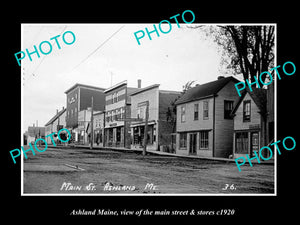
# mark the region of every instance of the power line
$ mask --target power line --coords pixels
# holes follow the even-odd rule
[[[32,73],[33,75],[42,63],[46,57],[48,55],[44,56],[40,62]],[[64,27],[60,34],[58,35],[62,35],[62,33],[66,30],[67,26],[68,25],[64,26]],[[52,45],[54,46],[56,43],[56,42]]]
[[[80,66],[83,62],[84,62],[98,50],[106,43],[115,35],[126,25],[124,25],[121,27],[115,32],[107,39],[102,43],[92,52],[84,59],[76,66],[73,68],[73,70]]]

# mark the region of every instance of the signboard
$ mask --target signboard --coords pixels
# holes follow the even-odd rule
[[[143,122],[144,120],[140,118],[125,118],[121,119],[117,119],[117,121],[122,121],[137,122]]]

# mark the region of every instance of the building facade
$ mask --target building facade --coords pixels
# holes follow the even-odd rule
[[[254,151],[259,155],[259,149],[264,146],[268,144],[268,138],[266,135],[267,125],[266,121],[267,111],[267,90],[259,88],[254,88],[252,92],[248,90],[243,92],[232,113],[234,118],[234,125],[233,146],[234,158],[248,155],[251,157],[255,156]],[[270,153],[267,150],[262,152],[263,157],[268,158]]]
[[[171,105],[180,94],[180,92],[170,91],[164,91],[159,89],[160,84],[155,84],[136,91],[131,94],[131,118],[140,120],[142,121],[138,121],[132,120],[130,125],[131,131],[131,149],[142,149],[143,147],[145,124],[147,105],[148,103],[148,115],[147,138],[147,149],[152,150],[159,150],[165,148],[172,149],[172,144],[171,135],[173,131],[173,126],[175,125],[171,121],[167,119],[167,112]]]
[[[131,106],[130,108],[131,103],[130,94],[139,88],[132,88],[127,86],[127,81],[123,81],[109,88],[104,91],[105,95],[105,147],[121,147],[130,148],[130,121],[126,120],[126,119],[130,118],[131,112]]]
[[[104,136],[105,118],[105,112],[101,111],[102,112],[97,112],[93,114],[93,131],[94,133],[93,138],[93,142],[94,146],[104,147]]]
[[[45,136],[46,136],[54,132],[57,134],[57,132],[61,129],[66,127],[66,109],[63,107],[61,111],[58,111],[57,109],[56,115],[51,118],[45,125]],[[55,143],[59,144],[60,142],[56,134],[51,137],[54,139]],[[47,142],[47,144],[52,144],[52,141],[50,136],[45,138],[45,139]]]
[[[82,117],[84,117],[84,111],[91,107],[93,97],[93,111],[103,111],[105,107],[105,96],[104,91],[105,89],[88,85],[80,84],[77,83],[67,90],[65,92],[67,100],[66,105],[66,126],[70,131],[72,135],[71,141],[75,143],[85,141],[81,138],[84,136],[83,127]],[[79,117],[80,114],[80,119]]]
[[[29,126],[28,128],[27,137],[27,145],[29,145],[29,143],[34,144],[36,140],[40,138],[45,139],[45,127],[38,127],[33,124],[33,126]]]
[[[233,120],[230,114],[239,97],[234,86],[235,83],[239,82],[238,80],[232,77],[218,77],[217,80],[197,86],[186,91],[176,102],[177,115],[176,130],[176,153],[184,155],[197,155],[209,157],[223,157],[227,158],[233,154],[233,143],[232,139],[233,133]]]

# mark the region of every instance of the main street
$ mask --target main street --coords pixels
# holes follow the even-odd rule
[[[44,153],[38,153],[34,156],[28,152],[28,159],[24,160],[24,168],[23,181],[24,194],[72,194],[76,193],[85,194],[197,194],[246,194],[250,193],[255,194],[270,194],[274,193],[274,165],[256,164],[251,168],[248,163],[244,165],[240,173],[234,163],[200,159],[194,159],[156,155],[147,155],[143,157],[141,153],[127,152],[123,152],[101,149],[67,148],[53,148],[49,147]]]

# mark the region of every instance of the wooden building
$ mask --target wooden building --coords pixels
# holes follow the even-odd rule
[[[131,139],[130,132],[130,122],[125,120],[125,118],[130,118],[131,114],[130,109],[131,101],[130,94],[139,89],[127,86],[127,80],[119,83],[109,88],[104,91],[105,95],[105,128],[104,126],[105,132],[105,147],[121,147],[130,148],[130,144]]]
[[[162,150],[167,151],[167,148],[171,153],[172,146],[172,142],[171,135],[173,131],[173,124],[171,120],[168,120],[167,115],[168,110],[171,106],[171,105],[180,94],[180,92],[163,90],[159,89],[160,84],[155,84],[136,91],[131,94],[131,118],[141,119],[143,121],[131,121],[131,149],[142,149],[143,147],[144,134],[146,111],[146,104],[148,104],[148,114],[147,145],[147,149],[152,150]],[[174,143],[175,146],[175,140]]]
[[[233,120],[230,114],[234,106],[239,99],[238,93],[233,85],[239,81],[233,77],[226,77],[219,76],[217,80],[197,86],[186,91],[175,103],[177,108],[176,137],[176,153],[184,155],[197,155],[211,157],[223,157],[228,158],[233,152],[233,143],[232,139],[233,133]]]
[[[234,125],[233,146],[234,158],[248,155],[251,157],[255,156],[254,152],[255,150],[258,156],[260,148],[268,144],[267,127],[268,125],[266,121],[267,117],[267,90],[260,88],[253,88],[253,91],[251,91],[247,88],[242,94],[233,111],[232,112],[234,119]],[[263,151],[262,153],[263,157],[269,157],[269,151]]]

